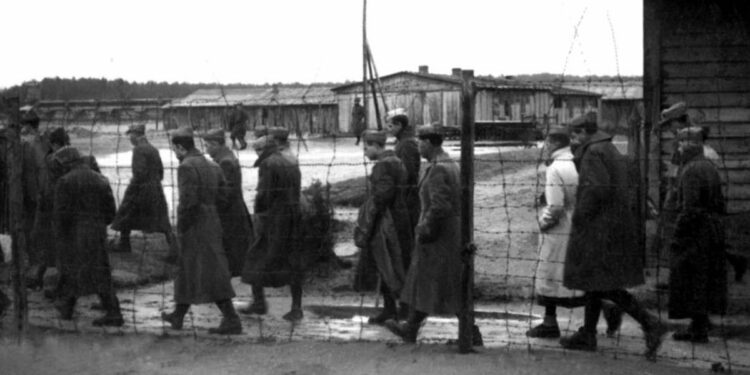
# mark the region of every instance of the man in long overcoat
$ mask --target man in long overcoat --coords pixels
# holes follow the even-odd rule
[[[148,140],[145,135],[145,125],[137,124],[129,127],[126,133],[134,147],[132,153],[132,177],[111,228],[121,233],[118,252],[131,252],[130,237],[131,230],[140,230],[147,233],[157,232],[164,234],[169,245],[171,255],[176,254],[176,243],[168,217],[168,207],[161,183],[164,175],[163,164],[159,152]]]
[[[362,132],[367,129],[366,119],[366,115],[364,107],[360,103],[360,98],[355,97],[353,106],[351,111],[350,128],[352,132],[356,138],[355,145],[359,145],[360,140]]]
[[[389,121],[390,132],[395,136],[397,140],[394,149],[396,156],[401,160],[405,167],[407,172],[407,177],[405,195],[405,199],[408,210],[408,215],[411,222],[412,230],[416,226],[419,219],[420,207],[420,200],[419,196],[418,183],[421,161],[418,145],[413,126],[410,125],[409,120],[404,110],[399,108],[390,112]],[[405,261],[409,264],[412,248],[404,252]]]
[[[237,103],[231,112],[228,119],[227,125],[232,143],[233,148],[237,149],[236,143],[240,143],[240,150],[243,150],[247,148],[247,143],[245,139],[247,128],[248,117],[243,108],[242,103]]]
[[[571,140],[575,148],[574,156],[579,178],[575,208],[572,218],[572,227],[565,260],[563,285],[568,288],[587,292],[584,325],[575,335],[561,339],[561,344],[566,348],[578,350],[596,350],[596,327],[602,307],[602,299],[610,300],[640,323],[645,334],[647,350],[645,354],[650,360],[654,357],[661,343],[665,330],[657,318],[643,309],[633,296],[624,289],[643,284],[644,256],[637,246],[635,235],[635,220],[630,208],[630,191],[626,160],[612,143],[612,136],[597,130],[597,113],[589,112],[574,119],[571,123]]]
[[[367,130],[362,134],[365,155],[368,159],[376,162],[369,177],[369,196],[360,208],[358,222],[354,234],[355,243],[361,250],[355,281],[355,290],[362,290],[359,284],[375,270],[381,279],[380,291],[384,300],[384,309],[377,316],[369,317],[369,324],[383,325],[388,319],[397,319],[397,309],[396,302],[399,298],[409,264],[405,262],[403,254],[410,251],[413,246],[413,234],[405,199],[407,172],[401,161],[392,150],[385,150],[386,133],[381,131]]]
[[[297,321],[303,318],[301,304],[305,262],[299,241],[301,216],[300,205],[301,174],[299,167],[279,152],[275,141],[267,136],[262,136],[252,145],[259,156],[255,163],[258,168],[258,183],[254,206],[254,222],[255,236],[253,244],[248,251],[242,274],[242,281],[252,286],[254,301],[247,309],[242,311],[246,313],[266,314],[267,306],[263,288],[289,285],[292,297],[292,308],[283,318],[290,321]]]
[[[224,181],[220,167],[207,159],[195,147],[192,130],[188,128],[182,128],[171,134],[172,148],[180,162],[178,173],[179,203],[177,212],[178,236],[180,243],[180,253],[177,261],[178,271],[174,284],[174,299],[177,305],[172,313],[162,313],[162,319],[170,324],[173,329],[181,329],[184,317],[191,304],[216,303],[223,315],[220,326],[209,329],[209,333],[220,334],[238,334],[242,332],[241,322],[232,304],[232,299],[235,295],[231,282],[229,267],[222,241],[222,229],[217,207],[217,198]]]
[[[62,244],[58,248],[60,252],[58,256],[62,281],[60,295],[56,305],[61,314],[61,319],[72,319],[73,311],[78,297],[97,293],[106,312],[104,317],[94,320],[94,326],[122,326],[124,322],[111,277],[111,268],[105,246],[107,235],[106,228],[115,216],[115,200],[108,181],[104,176],[91,170],[85,163],[76,149],[68,146],[60,149],[55,153],[55,159],[62,167],[65,173],[56,183],[53,203],[56,238]]]
[[[670,262],[669,317],[673,319],[691,319],[690,326],[673,334],[674,340],[701,343],[708,343],[709,313],[725,314],[727,305],[727,295],[724,228],[720,218],[725,212],[725,203],[721,188],[721,180],[715,165],[703,156],[702,133],[701,127],[687,127],[678,132],[678,149],[680,164],[676,192],[677,217],[674,238],[671,244]]]
[[[434,126],[423,126],[418,129],[420,155],[429,162],[419,183],[419,191],[421,203],[420,219],[415,232],[416,244],[400,299],[410,307],[409,316],[406,322],[400,323],[395,320],[387,320],[386,327],[407,342],[415,342],[421,323],[431,314],[458,314],[461,307],[461,281],[462,267],[460,179],[459,167],[442,148],[443,136],[439,128]],[[474,326],[474,342],[481,341],[478,329]]]
[[[27,270],[28,286],[34,288],[41,288],[43,283],[44,263],[44,250],[38,245],[34,239],[33,233],[41,190],[47,183],[47,171],[45,159],[48,151],[48,147],[38,130],[40,120],[34,111],[30,109],[21,116],[20,122],[22,126],[21,133],[21,142],[23,158],[23,168],[22,179],[24,194],[23,205],[25,214],[23,227],[27,241],[25,242],[26,248],[24,252],[29,255],[30,260],[29,269]]]
[[[227,256],[232,277],[240,275],[242,270],[247,250],[252,242],[253,236],[251,218],[242,194],[242,173],[239,161],[235,155],[225,144],[225,135],[223,129],[214,129],[203,136],[206,142],[206,148],[213,161],[220,166],[226,183],[220,191],[221,198],[218,204],[219,215],[221,220],[223,237],[223,243]]]
[[[563,285],[564,264],[571,227],[571,222],[576,200],[576,191],[578,184],[578,176],[570,146],[569,130],[564,127],[555,127],[550,129],[545,141],[545,148],[549,155],[549,163],[546,167],[545,174],[544,199],[546,203],[542,209],[538,220],[540,233],[538,261],[535,276],[535,287],[539,303],[545,307],[544,322],[526,332],[528,337],[552,338],[561,337],[556,315],[556,306],[575,307],[582,306],[583,292],[569,289]]]

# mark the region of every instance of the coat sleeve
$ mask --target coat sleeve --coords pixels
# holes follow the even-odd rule
[[[255,214],[260,214],[266,212],[270,207],[272,180],[272,169],[265,163],[261,163],[258,170],[258,178],[257,191],[254,204],[254,210]]]
[[[181,163],[178,169],[179,204],[178,207],[178,229],[181,233],[187,231],[196,222],[199,206],[199,187],[197,170],[192,166]]]
[[[102,186],[102,193],[100,205],[101,211],[101,216],[104,223],[108,225],[112,222],[115,216],[116,212],[116,205],[114,196],[109,182],[106,178],[102,176],[103,183]]]
[[[420,243],[428,243],[435,240],[440,235],[438,234],[441,219],[452,216],[453,215],[451,201],[452,190],[449,181],[449,174],[445,167],[438,164],[432,168],[427,179],[423,183],[428,185],[428,192],[429,206],[423,214],[423,219],[418,225],[416,230]]]
[[[223,190],[225,190],[225,197],[227,204],[234,202],[239,198],[238,195],[241,195],[241,186],[239,186],[241,179],[240,173],[241,173],[240,169],[231,159],[222,159],[219,164],[225,181],[225,184]]]
[[[604,203],[611,198],[610,195],[613,190],[612,181],[605,153],[595,149],[590,149],[583,157],[581,161],[579,180],[579,190],[580,194],[577,197],[578,203],[576,207],[577,214],[574,216],[579,219],[589,219],[593,217],[604,207]]]
[[[70,217],[73,211],[73,203],[69,183],[64,179],[60,179],[56,185],[54,192],[54,200],[53,211],[55,220],[54,221],[54,233],[60,235],[69,231],[71,222]]]
[[[393,177],[388,171],[388,167],[383,163],[375,163],[371,177],[371,190],[369,199],[370,203],[362,206],[364,216],[361,225],[356,229],[362,233],[360,235],[364,241],[369,241],[373,236],[375,229],[377,220],[383,216],[396,194],[396,182]]]
[[[545,196],[546,205],[542,211],[539,221],[540,229],[543,231],[550,229],[556,225],[564,211],[565,199],[565,183],[559,171],[553,163],[546,171]]]
[[[218,185],[216,199],[216,204],[220,211],[226,211],[230,206],[234,200],[232,200],[233,192],[230,186],[230,179],[226,176],[226,172],[223,167],[223,164],[216,169]]]
[[[147,156],[142,148],[137,147],[133,149],[132,162],[132,172],[133,174],[131,183],[140,184],[147,182],[148,172],[148,163]]]
[[[421,161],[417,143],[408,141],[404,143],[403,148],[401,152],[398,156],[402,161],[406,169],[409,180],[415,184],[419,177],[419,172]]]

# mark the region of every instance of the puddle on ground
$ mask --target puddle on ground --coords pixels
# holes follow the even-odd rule
[[[379,314],[382,309],[370,306],[337,306],[315,305],[307,305],[303,308],[317,315],[322,318],[334,319],[351,320],[358,316],[370,316]],[[484,311],[480,310],[475,312],[475,319],[498,320],[512,320],[525,322],[531,320],[537,319],[537,317],[529,314],[520,314],[508,312],[502,312]],[[440,322],[449,321],[456,316],[431,316],[430,321]]]

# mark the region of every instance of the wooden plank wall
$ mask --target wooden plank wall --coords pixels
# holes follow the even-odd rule
[[[329,135],[334,133],[338,127],[338,107],[334,105],[324,106],[288,106],[244,107],[248,117],[248,131],[260,126],[280,126],[288,128],[294,134],[298,129],[304,135],[312,134],[321,135]],[[164,119],[174,126],[191,126],[195,129],[203,130],[224,127],[229,109],[225,107],[181,107],[168,109]]]
[[[663,108],[679,101],[685,101],[690,109],[689,113],[699,125],[709,127],[712,131],[708,142],[722,157],[720,171],[724,179],[729,211],[734,212],[750,211],[750,174],[748,158],[750,151],[750,39],[747,29],[747,15],[743,15],[731,1],[709,2],[693,0],[679,3],[679,6],[667,6],[672,3],[664,0],[661,15],[660,73],[662,78],[660,101]],[[664,160],[671,157],[672,147],[671,133],[661,131],[659,155]]]

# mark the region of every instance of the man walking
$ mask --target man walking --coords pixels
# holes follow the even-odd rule
[[[701,343],[708,343],[709,313],[725,314],[727,306],[727,294],[724,228],[720,218],[725,212],[725,203],[721,188],[721,180],[715,165],[704,156],[703,143],[703,130],[699,127],[687,127],[677,132],[679,169],[675,193],[677,214],[674,238],[671,243],[670,264],[669,315],[670,319],[691,319],[690,327],[673,333],[674,340]]]
[[[389,319],[386,323],[387,328],[406,342],[415,342],[421,325],[429,314],[458,314],[461,307],[461,276],[462,268],[461,249],[461,223],[460,178],[458,166],[442,148],[443,136],[438,127],[424,126],[418,129],[420,155],[429,162],[419,183],[419,194],[422,208],[419,222],[415,230],[416,245],[400,299],[410,307],[408,320],[403,323]],[[474,343],[482,342],[478,328],[474,326]]]
[[[369,318],[369,324],[383,325],[388,319],[398,319],[397,302],[404,282],[405,271],[409,266],[403,254],[410,252],[413,245],[413,234],[405,199],[407,172],[401,161],[392,150],[385,150],[386,133],[381,131],[367,130],[362,134],[365,156],[376,163],[369,178],[370,193],[366,201],[360,208],[357,224],[354,233],[355,244],[362,249],[357,271],[356,283],[361,284],[362,279],[367,279],[367,274],[376,270],[381,280],[380,288],[384,301],[384,309],[377,315]]]
[[[350,128],[352,132],[356,137],[355,146],[359,144],[361,137],[362,132],[367,129],[366,119],[366,115],[364,107],[360,103],[360,98],[355,96],[354,103],[351,113]]]
[[[130,234],[132,230],[139,230],[147,233],[156,232],[163,233],[170,248],[169,254],[173,257],[177,254],[176,248],[177,244],[168,217],[168,207],[161,183],[164,175],[163,164],[158,150],[150,144],[145,135],[145,125],[137,124],[129,127],[125,134],[129,136],[130,142],[134,147],[132,153],[132,177],[112,225],[112,229],[120,232],[120,241],[117,248],[117,252],[131,252]]]
[[[210,328],[208,333],[219,334],[240,334],[242,330],[241,322],[231,301],[235,294],[231,285],[229,268],[221,237],[222,229],[216,206],[219,190],[224,183],[220,167],[207,159],[195,148],[192,130],[188,128],[176,130],[171,136],[172,148],[180,162],[178,170],[179,204],[177,212],[178,234],[180,241],[180,254],[177,262],[178,272],[174,284],[174,299],[177,305],[172,313],[162,313],[162,319],[170,324],[172,329],[181,329],[184,317],[192,304],[216,303],[223,315],[219,328]]]
[[[407,178],[405,192],[405,198],[412,229],[416,226],[419,219],[420,207],[418,183],[421,161],[418,144],[413,127],[403,109],[399,108],[389,112],[389,125],[390,133],[397,139],[394,149],[396,156],[402,161],[407,172]],[[412,249],[408,249],[404,255],[408,265]]]
[[[122,326],[124,322],[120,309],[119,301],[114,290],[111,274],[111,268],[105,246],[107,235],[106,227],[115,216],[115,201],[109,183],[106,178],[90,169],[85,163],[76,149],[68,146],[60,149],[55,153],[55,159],[65,173],[56,184],[54,198],[54,219],[56,238],[61,244],[58,257],[60,266],[61,290],[56,306],[64,320],[72,319],[74,308],[78,297],[97,293],[107,315],[92,322],[96,326]]]
[[[275,141],[268,136],[262,136],[252,145],[259,156],[255,164],[258,169],[258,183],[254,209],[255,219],[254,223],[255,235],[254,241],[248,252],[242,273],[242,281],[252,286],[254,301],[243,313],[266,314],[268,309],[263,288],[289,285],[292,297],[291,310],[282,317],[289,321],[300,321],[303,317],[301,303],[305,261],[300,251],[301,247],[299,242],[301,217],[300,204],[301,175],[299,166],[279,152]]]
[[[575,350],[596,350],[596,330],[603,299],[610,300],[640,323],[645,334],[647,358],[654,359],[666,330],[656,317],[646,311],[626,289],[644,283],[643,269],[644,257],[638,250],[635,235],[635,222],[629,204],[627,162],[611,142],[612,137],[598,130],[596,113],[590,112],[571,121],[571,143],[576,146],[574,156],[579,175],[575,210],[572,217],[572,227],[565,260],[563,284],[566,288],[585,291],[586,302],[584,326],[574,335],[561,339],[562,347]]]
[[[252,242],[253,236],[250,215],[244,200],[242,192],[242,173],[239,161],[235,155],[225,144],[225,135],[223,129],[213,129],[202,137],[206,142],[206,148],[213,161],[221,167],[226,184],[220,189],[218,206],[219,216],[221,220],[223,244],[228,259],[231,276],[240,276],[247,250]]]
[[[237,149],[236,143],[239,142],[240,146],[240,150],[246,149],[247,145],[245,139],[248,117],[243,108],[242,103],[238,102],[233,109],[228,119],[228,128],[230,132],[230,137],[232,141],[233,148]]]

